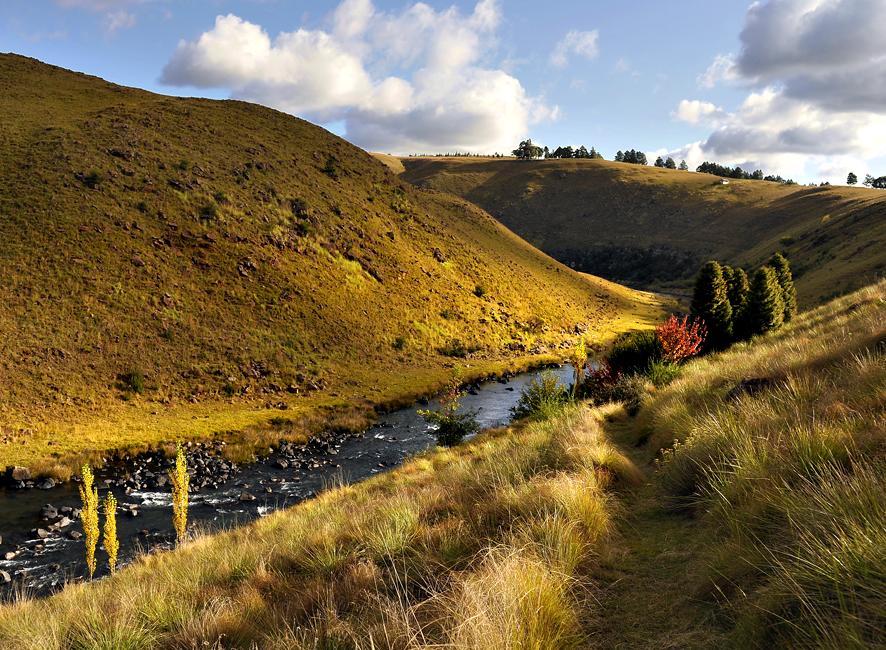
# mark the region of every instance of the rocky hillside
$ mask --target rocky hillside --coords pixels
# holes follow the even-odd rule
[[[773,182],[732,180],[726,185],[712,175],[596,160],[527,161],[459,158],[407,158],[404,178],[416,184],[454,193],[477,204],[539,248],[576,269],[640,287],[685,292],[699,266],[711,257],[736,265],[756,265],[768,259],[774,250],[783,249],[792,260],[801,302],[807,306],[867,284],[886,273],[886,192],[864,188],[784,186]]]
[[[0,55],[0,368],[0,465],[61,461],[80,452],[265,425],[279,410],[360,402],[374,405],[434,389],[460,364],[467,374],[496,370],[544,353],[556,354],[581,330],[601,337],[656,316],[652,298],[569,270],[524,242],[479,209],[458,198],[416,190],[364,152],[320,128],[279,112],[241,102],[172,98],[118,86],[15,55]]]

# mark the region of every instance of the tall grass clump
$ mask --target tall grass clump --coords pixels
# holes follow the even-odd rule
[[[95,551],[99,537],[99,504],[98,489],[93,487],[94,479],[91,467],[87,464],[82,467],[82,484],[78,487],[82,506],[80,515],[84,533],[85,557],[90,580],[94,575],[96,566],[95,559]]]
[[[117,536],[116,517],[117,501],[113,494],[109,493],[104,500],[104,504],[105,523],[103,529],[103,539],[105,550],[108,554],[109,570],[111,574],[115,573],[117,566],[117,562],[119,547],[119,541]]]
[[[569,402],[569,391],[561,385],[552,371],[545,371],[539,376],[532,378],[522,391],[518,403],[512,408],[512,413],[515,418],[525,418],[548,419],[555,416]]]
[[[174,468],[169,473],[172,488],[173,522],[179,545],[185,541],[187,530],[187,514],[189,497],[188,493],[190,480],[187,468],[187,462],[183,448],[178,444]]]

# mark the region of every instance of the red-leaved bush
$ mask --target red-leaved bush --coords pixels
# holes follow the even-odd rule
[[[687,316],[679,317],[675,315],[671,315],[668,320],[656,329],[656,335],[661,346],[663,360],[676,364],[699,353],[705,340],[707,333],[704,323],[699,319],[691,319]]]

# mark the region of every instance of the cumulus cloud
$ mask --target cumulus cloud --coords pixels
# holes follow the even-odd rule
[[[883,10],[883,0],[770,0],[751,4],[740,36],[741,48],[737,55],[719,55],[698,81],[707,88],[722,82],[737,81],[750,88],[750,93],[736,110],[718,114],[714,130],[706,140],[686,146],[704,157],[732,164],[755,165],[779,172],[842,181],[848,169],[838,167],[886,155],[886,14]],[[691,123],[702,121],[705,102],[683,100],[674,114]]]
[[[592,59],[596,57],[599,51],[598,44],[599,35],[597,30],[587,31],[580,31],[572,30],[567,33],[557,44],[551,55],[550,60],[553,65],[559,67],[564,67],[569,61],[570,57],[575,56],[580,56],[587,59]]]
[[[398,152],[458,150],[487,152],[508,150],[527,133],[530,124],[556,118],[557,109],[528,94],[518,79],[501,69],[482,64],[491,53],[501,16],[497,0],[480,0],[467,15],[454,6],[440,11],[420,2],[393,13],[381,11],[369,0],[343,0],[330,15],[330,30],[300,28],[272,36],[264,28],[234,15],[218,16],[213,27],[192,41],[181,41],[163,71],[161,81],[171,85],[227,89],[233,97],[261,103],[320,122],[343,121],[349,138],[365,148]]]
[[[687,100],[683,99],[679,104],[677,108],[672,114],[673,118],[692,124],[696,124],[702,121],[709,121],[723,113],[723,109],[710,102],[698,100]]]

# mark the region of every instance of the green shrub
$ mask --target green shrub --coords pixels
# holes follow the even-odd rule
[[[487,292],[484,286],[479,284],[475,286],[474,292],[473,292],[476,297],[481,298],[485,296]]]
[[[552,371],[546,371],[539,376],[534,378],[524,387],[517,405],[512,409],[512,413],[515,418],[522,418],[531,417],[539,419],[548,419],[556,414],[569,401],[567,389],[561,385]]]
[[[178,170],[182,171],[186,171],[189,169],[190,165],[189,161],[185,159],[181,159],[175,166]]]
[[[662,349],[654,331],[649,330],[629,333],[619,338],[609,353],[608,362],[613,372],[625,375],[645,373],[652,362],[660,360]]]
[[[632,416],[638,412],[649,393],[648,386],[648,381],[645,377],[638,374],[621,376],[616,382],[612,389],[610,397],[611,401],[622,402],[627,413]]]
[[[406,340],[404,336],[399,336],[395,338],[393,344],[392,342],[392,347],[396,350],[403,350],[406,345]]]
[[[137,369],[133,369],[121,375],[119,378],[124,388],[134,393],[139,394],[143,393],[145,388],[145,378],[143,372]]]
[[[450,383],[446,390],[440,398],[440,409],[435,411],[429,410],[422,410],[417,413],[427,422],[436,427],[435,432],[438,444],[442,446],[453,446],[457,444],[466,436],[477,432],[480,428],[476,417],[477,411],[459,412],[460,398],[464,395],[460,388],[460,384],[456,376]]]
[[[95,189],[103,180],[103,177],[99,171],[95,170],[92,170],[84,176],[83,175],[82,181],[85,185],[91,189]]]
[[[653,361],[649,366],[647,370],[646,375],[653,385],[658,388],[666,386],[679,376],[681,369],[679,365],[663,361]]]
[[[460,339],[454,338],[438,349],[438,351],[441,355],[456,358],[464,358],[477,350],[477,347],[468,345]]]

